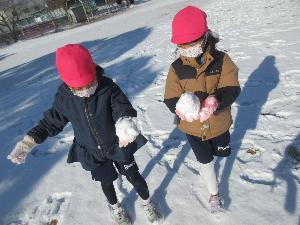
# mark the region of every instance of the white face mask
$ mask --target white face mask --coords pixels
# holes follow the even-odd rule
[[[208,33],[206,33],[200,42],[199,42],[188,48],[181,48],[178,46],[179,53],[183,56],[185,57],[189,57],[196,58],[202,54],[203,54],[203,51],[202,46],[204,46],[206,44]]]
[[[178,48],[180,55],[184,56],[185,57],[191,57],[195,58],[201,55],[203,52],[201,45],[203,43],[200,43],[185,49],[183,48],[178,47]]]
[[[89,97],[94,94],[98,86],[98,82],[96,81],[92,86],[88,88],[84,88],[80,90],[76,90],[72,89],[70,90],[74,93],[73,94],[79,97]]]

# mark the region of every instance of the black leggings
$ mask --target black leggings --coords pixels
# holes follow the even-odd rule
[[[146,182],[139,172],[137,172],[129,176],[126,176],[127,180],[132,184],[139,195],[143,200],[145,200],[149,198],[149,190]],[[101,182],[101,186],[104,193],[107,199],[110,204],[116,204],[117,202],[117,198],[115,189],[113,183],[107,183]]]

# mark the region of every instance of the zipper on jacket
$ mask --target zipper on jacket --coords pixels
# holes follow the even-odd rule
[[[90,122],[88,111],[88,109],[87,98],[84,98],[84,110],[85,114],[88,124],[89,128],[94,139],[97,145],[97,147],[102,157],[105,158],[105,157],[102,151],[101,150],[100,144],[97,137],[98,134],[96,130],[94,129],[93,128]]]

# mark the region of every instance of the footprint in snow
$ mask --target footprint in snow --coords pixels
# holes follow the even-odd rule
[[[23,216],[22,217],[9,222],[4,225],[62,225],[63,223],[63,219],[64,215],[68,208],[70,203],[71,192],[62,192],[60,193],[54,193],[51,195],[37,206],[30,212],[25,212]]]

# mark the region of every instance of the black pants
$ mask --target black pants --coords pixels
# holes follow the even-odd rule
[[[145,180],[139,172],[138,167],[135,161],[134,156],[132,156],[125,162],[119,162],[108,159],[105,163],[103,163],[97,168],[91,171],[92,179],[96,181],[100,181],[101,183],[102,189],[109,203],[113,204],[117,203],[117,199],[115,189],[113,183],[118,177],[118,172],[126,177],[128,181],[132,184],[141,198],[145,200],[149,198],[149,192],[147,184]]]
[[[209,140],[204,141],[199,137],[194,136],[187,134],[186,136],[197,159],[200,163],[206,164],[210,162],[214,159],[214,156],[224,157],[228,157],[231,153],[230,140],[230,135],[229,131],[226,131],[226,132],[220,135]]]
[[[149,190],[147,184],[145,180],[138,171],[133,174],[126,176],[127,180],[132,184],[137,192],[141,198],[145,200],[149,198]],[[101,186],[104,193],[107,199],[110,204],[116,204],[117,202],[117,198],[113,182],[101,182]]]

